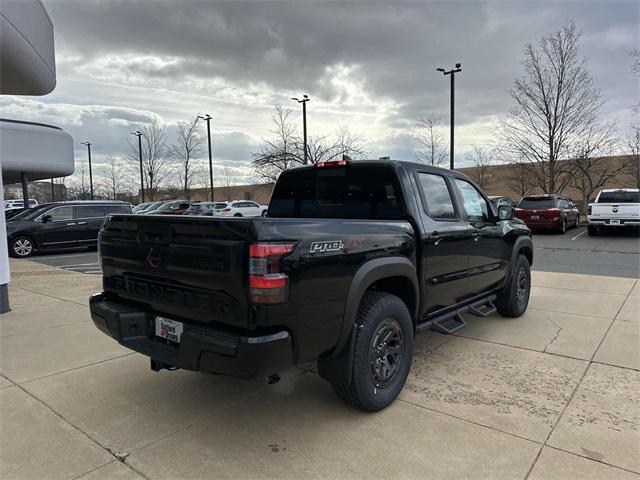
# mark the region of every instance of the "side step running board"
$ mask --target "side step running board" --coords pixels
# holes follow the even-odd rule
[[[466,323],[462,315],[458,313],[454,316],[447,319],[442,320],[438,321],[433,321],[431,329],[439,332],[445,334],[452,334],[457,331],[466,326]]]
[[[446,334],[451,334],[466,326],[466,322],[462,316],[465,313],[469,313],[479,317],[485,317],[496,312],[496,308],[493,302],[497,297],[494,295],[489,296],[440,315],[434,318],[425,321],[416,325],[416,332],[419,333],[424,331],[430,329]]]
[[[485,317],[497,312],[497,309],[491,300],[487,300],[485,303],[478,305],[473,305],[469,308],[468,312],[473,315],[479,317]]]

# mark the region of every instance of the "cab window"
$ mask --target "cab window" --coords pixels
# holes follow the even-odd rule
[[[491,221],[490,211],[486,201],[480,192],[470,183],[464,180],[456,179],[455,181],[462,198],[464,209],[468,219],[471,222],[487,222]]]
[[[451,194],[444,178],[439,175],[423,173],[418,173],[418,177],[424,194],[425,205],[428,215],[432,218],[437,220],[441,219],[448,220],[457,218]]]

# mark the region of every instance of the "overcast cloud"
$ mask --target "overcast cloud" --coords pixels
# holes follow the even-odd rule
[[[412,132],[419,116],[439,112],[448,121],[449,83],[434,68],[462,62],[464,71],[456,78],[457,155],[461,161],[470,144],[492,142],[492,123],[511,106],[508,91],[520,71],[522,46],[560,28],[565,21],[572,20],[583,33],[580,52],[589,58],[589,68],[606,101],[602,111],[603,118],[619,120],[622,134],[634,119],[629,108],[638,99],[638,82],[630,73],[630,51],[639,45],[639,5],[637,1],[507,2],[285,2],[99,1],[43,0],[55,26],[58,84],[55,92],[43,98],[3,97],[0,102],[3,117],[35,120],[60,125],[75,137],[77,158],[85,155],[81,141],[91,140],[98,163],[108,154],[127,155],[131,126],[158,116],[171,126],[200,112],[213,114],[214,154],[217,165],[233,165],[237,182],[250,182],[250,154],[268,133],[273,105],[279,103],[298,109],[289,98],[307,92],[311,98],[308,116],[310,134],[332,132],[339,123],[364,136],[371,157],[413,158]]]

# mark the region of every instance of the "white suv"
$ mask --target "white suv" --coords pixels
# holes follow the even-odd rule
[[[242,200],[240,201],[234,201],[226,202],[226,207],[221,209],[216,208],[213,212],[213,216],[232,217],[248,217],[265,216],[268,208],[267,206],[260,205],[255,202],[246,200]]]

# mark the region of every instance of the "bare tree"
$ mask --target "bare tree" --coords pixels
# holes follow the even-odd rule
[[[626,145],[629,151],[629,155],[624,159],[623,172],[632,179],[634,187],[640,189],[640,125],[632,127],[631,133],[626,138]]]
[[[504,179],[507,186],[521,197],[529,194],[536,184],[536,182],[532,171],[534,167],[528,162],[525,161],[521,160],[511,163],[505,165],[506,174],[505,174]]]
[[[79,163],[73,174],[70,178],[70,183],[67,192],[68,197],[73,200],[87,200],[91,198],[90,190],[90,186],[87,161],[83,159]]]
[[[222,174],[217,176],[219,184],[222,188],[223,197],[225,201],[231,201],[233,194],[233,178],[232,171],[230,167],[225,167]]]
[[[191,196],[190,191],[194,177],[195,171],[193,163],[194,158],[198,157],[202,152],[202,147],[204,142],[204,138],[200,136],[197,128],[199,120],[198,114],[188,122],[179,122],[177,125],[177,140],[175,144],[171,146],[171,155],[179,164],[181,182],[185,198],[190,200]]]
[[[142,150],[143,170],[146,198],[151,201],[155,199],[157,192],[170,173],[171,163],[170,153],[167,144],[167,134],[166,127],[157,119],[152,120],[154,121],[139,124],[138,128],[142,133]],[[137,164],[139,160],[138,146],[137,142],[130,142],[130,149],[129,160]]]
[[[128,174],[123,160],[119,157],[110,155],[106,157],[106,164],[103,170],[103,185],[108,197],[116,200],[119,194],[124,193],[125,180]]]
[[[353,160],[366,158],[368,154],[361,135],[352,132],[347,126],[340,125],[336,128],[335,135],[336,141],[334,142],[336,151],[333,154],[333,158],[340,158],[353,159]]]
[[[252,155],[252,165],[256,176],[264,182],[272,183],[276,181],[281,172],[292,167],[305,164],[304,151],[304,143],[298,134],[297,129],[291,117],[291,110],[285,110],[281,105],[276,105],[274,114],[272,118],[274,126],[271,131],[272,137],[264,141],[260,150]],[[334,159],[365,157],[366,152],[360,135],[350,132],[348,128],[340,125],[333,136],[328,135],[308,136],[307,141],[307,163],[313,164]]]
[[[297,146],[300,142],[296,128],[291,119],[291,110],[285,109],[280,105],[276,105],[274,114],[272,116],[273,127],[271,131],[272,137],[264,141],[260,150],[252,155],[253,159],[252,164],[255,174],[263,181],[271,183],[275,182],[281,172],[297,164],[303,164],[304,160],[297,156],[296,152]]]
[[[568,160],[582,136],[588,132],[602,103],[599,90],[594,86],[593,80],[586,68],[586,59],[579,57],[578,50],[579,33],[573,23],[567,23],[561,30],[542,38],[536,45],[526,44],[524,52],[524,76],[516,81],[510,93],[514,104],[508,116],[502,119],[498,129],[504,148],[512,154],[521,155],[536,167],[532,171],[539,186],[545,194],[562,191],[571,181],[564,160]]]
[[[441,121],[441,116],[437,114],[431,114],[419,120],[418,129],[415,135],[415,138],[418,148],[415,153],[416,158],[420,161],[435,166],[442,166],[446,161],[448,157],[448,144],[444,139],[439,129]]]
[[[478,145],[472,145],[472,151],[466,155],[466,158],[473,163],[475,170],[471,175],[475,182],[484,190],[488,184],[490,166],[495,163],[497,156],[497,151],[492,148],[485,147]]]
[[[614,122],[606,124],[593,124],[581,137],[580,142],[575,144],[573,159],[569,161],[570,177],[570,184],[581,193],[582,201],[582,210],[586,215],[586,207],[593,194],[621,171],[624,166],[614,164],[603,157],[611,154],[616,146],[617,140],[614,135],[616,126]]]

